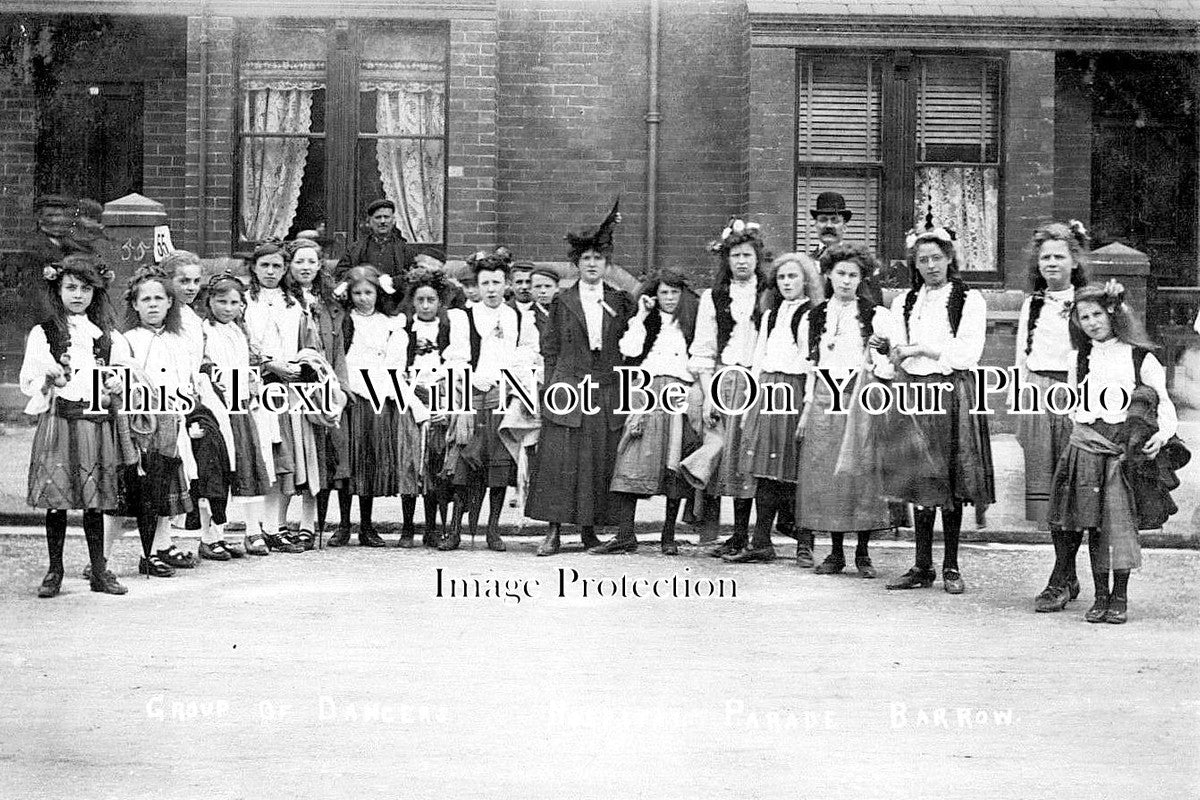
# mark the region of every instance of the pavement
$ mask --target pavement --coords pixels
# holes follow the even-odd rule
[[[889,798],[961,797],[1003,800],[1085,796],[1164,800],[1200,797],[1197,592],[1200,587],[1200,552],[1153,549],[1131,583],[1128,625],[1084,623],[1091,586],[1061,614],[1034,614],[1030,605],[1053,559],[1047,546],[972,544],[960,556],[968,593],[955,597],[933,588],[896,593],[852,575],[818,576],[785,559],[766,565],[727,565],[688,549],[671,559],[649,546],[631,556],[589,557],[572,546],[555,558],[533,558],[534,541],[516,540],[508,553],[341,549],[203,565],[169,580],[136,577],[137,540],[121,539],[112,558],[130,591],[122,597],[91,594],[77,573],[86,560],[82,541],[68,541],[65,592],[51,601],[33,597],[44,566],[43,545],[31,536],[0,537],[0,709],[0,796],[7,798],[469,798]],[[873,549],[882,576],[895,575],[912,563],[911,545],[886,541]],[[666,596],[631,596],[656,584]]]
[[[963,535],[965,540],[1023,543],[1049,542],[1049,535],[1024,518],[1024,467],[1023,452],[1013,435],[993,436],[993,458],[996,474],[997,503],[988,509],[984,528],[975,528],[972,513],[965,514]],[[24,425],[0,427],[0,532],[20,533],[23,526],[41,527],[44,523],[44,513],[25,505],[26,478],[33,428]],[[1179,474],[1181,485],[1172,495],[1181,510],[1160,531],[1143,533],[1143,545],[1200,548],[1200,412],[1188,411],[1180,426],[1180,435],[1197,456]],[[502,533],[506,536],[539,536],[544,534],[544,524],[526,519],[511,502],[514,493],[510,491],[510,499],[501,516]],[[398,533],[401,511],[399,498],[376,498],[374,517],[385,536]],[[640,532],[658,532],[664,515],[664,502],[660,497],[639,501],[636,518]],[[723,521],[731,522],[732,510],[729,501],[723,501]],[[78,534],[78,520],[74,520],[70,530]],[[898,532],[901,537],[912,538],[910,530]],[[329,519],[336,521],[337,511],[333,510]],[[417,518],[422,519],[423,511],[418,509]],[[40,530],[25,531],[40,535]]]

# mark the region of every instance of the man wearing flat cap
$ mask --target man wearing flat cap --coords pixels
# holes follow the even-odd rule
[[[77,211],[77,203],[75,199],[61,195],[41,195],[34,202],[34,210],[37,215],[36,230],[25,241],[22,250],[25,266],[39,273],[46,264],[57,262],[67,254],[78,250],[71,238]]]
[[[367,206],[366,213],[367,235],[354,243],[338,263],[335,272],[335,279],[340,281],[349,269],[362,265],[372,265],[382,274],[390,275],[395,285],[400,286],[405,275],[414,265],[416,256],[422,251],[418,246],[407,241],[395,225],[395,204],[390,199],[376,199]],[[384,308],[389,313],[395,312],[395,308]]]

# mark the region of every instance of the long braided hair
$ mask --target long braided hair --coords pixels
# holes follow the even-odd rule
[[[1035,230],[1031,240],[1029,278],[1032,289],[1025,349],[1026,356],[1031,354],[1034,336],[1046,298],[1047,284],[1039,268],[1039,258],[1042,246],[1048,241],[1061,241],[1067,245],[1073,262],[1070,278],[1071,285],[1078,289],[1087,285],[1086,260],[1090,239],[1084,226],[1076,219],[1066,224],[1055,222],[1044,225]]]

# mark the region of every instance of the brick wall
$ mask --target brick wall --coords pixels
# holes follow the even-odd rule
[[[450,26],[450,83],[448,117],[450,137],[448,196],[448,231],[447,252],[450,257],[461,257],[476,250],[497,245],[497,195],[498,170],[497,163],[497,24],[495,20],[456,20]],[[461,177],[454,173],[461,169]]]
[[[624,222],[617,234],[614,260],[638,276],[644,271],[647,155],[648,3],[615,1],[599,6],[570,5],[549,0],[503,0],[498,6],[500,47],[499,88],[498,240],[534,260],[559,260],[565,255],[564,232],[571,228],[599,223],[615,195],[621,194]],[[729,215],[745,213],[748,195],[747,149],[749,138],[749,22],[744,3],[733,0],[663,0],[660,21],[660,103],[657,240],[658,262],[693,269],[697,286],[706,286],[713,265],[704,244],[719,232]]]
[[[753,48],[751,55],[751,105],[749,206],[751,216],[762,225],[766,240],[777,254],[792,249],[794,239],[795,173],[796,54],[792,48]]]
[[[35,150],[37,134],[36,113],[36,100],[29,88],[7,82],[8,75],[0,76],[0,250],[19,248],[23,240],[33,229],[32,203],[35,190]]]
[[[499,39],[499,107],[498,239],[520,256],[554,262],[567,256],[563,234],[570,228],[599,223],[618,194],[622,197],[623,222],[616,235],[614,260],[638,273],[644,249],[646,138],[647,3],[618,2],[589,6],[542,0],[503,0],[498,5]]]
[[[1010,55],[1007,91],[1005,186],[1005,214],[1002,233],[1006,287],[1024,288],[1028,269],[1026,248],[1033,229],[1054,217],[1055,140],[1055,54],[1049,51],[1012,51]]]
[[[181,124],[175,133],[176,139],[184,139],[187,165],[183,201],[184,213],[181,220],[172,220],[173,228],[183,233],[175,238],[176,246],[200,250],[205,256],[227,255],[230,250],[230,234],[234,209],[233,187],[234,151],[234,19],[227,17],[189,17],[187,21],[186,90],[186,125]],[[201,91],[205,91],[207,126],[201,131],[200,102]],[[202,134],[205,153],[205,186],[200,187],[201,138]],[[207,75],[201,76],[201,53],[207,49]],[[203,232],[199,230],[201,216],[200,197],[203,197]]]
[[[1056,60],[1055,116],[1054,215],[1057,220],[1080,219],[1090,230],[1091,190],[1092,120],[1092,101],[1082,82],[1082,74],[1075,59],[1060,55]]]
[[[707,243],[718,235],[732,214],[744,218],[749,209],[749,155],[751,120],[751,69],[750,24],[746,3],[729,0],[666,0],[663,4],[663,56],[660,83],[662,90],[663,131],[659,174],[661,223],[659,233],[660,262],[692,269],[696,286],[707,286],[717,263],[705,249]]]

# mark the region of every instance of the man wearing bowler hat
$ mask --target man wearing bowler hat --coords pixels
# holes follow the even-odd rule
[[[846,205],[844,197],[840,193],[826,190],[818,195],[814,208],[809,210],[814,222],[814,227],[820,242],[809,254],[821,267],[823,273],[827,273],[833,266],[821,263],[821,257],[828,249],[842,241],[847,223],[852,219],[853,213]],[[859,290],[860,295],[872,301],[877,305],[882,305],[882,293],[878,285],[878,274],[869,276],[863,276]]]

